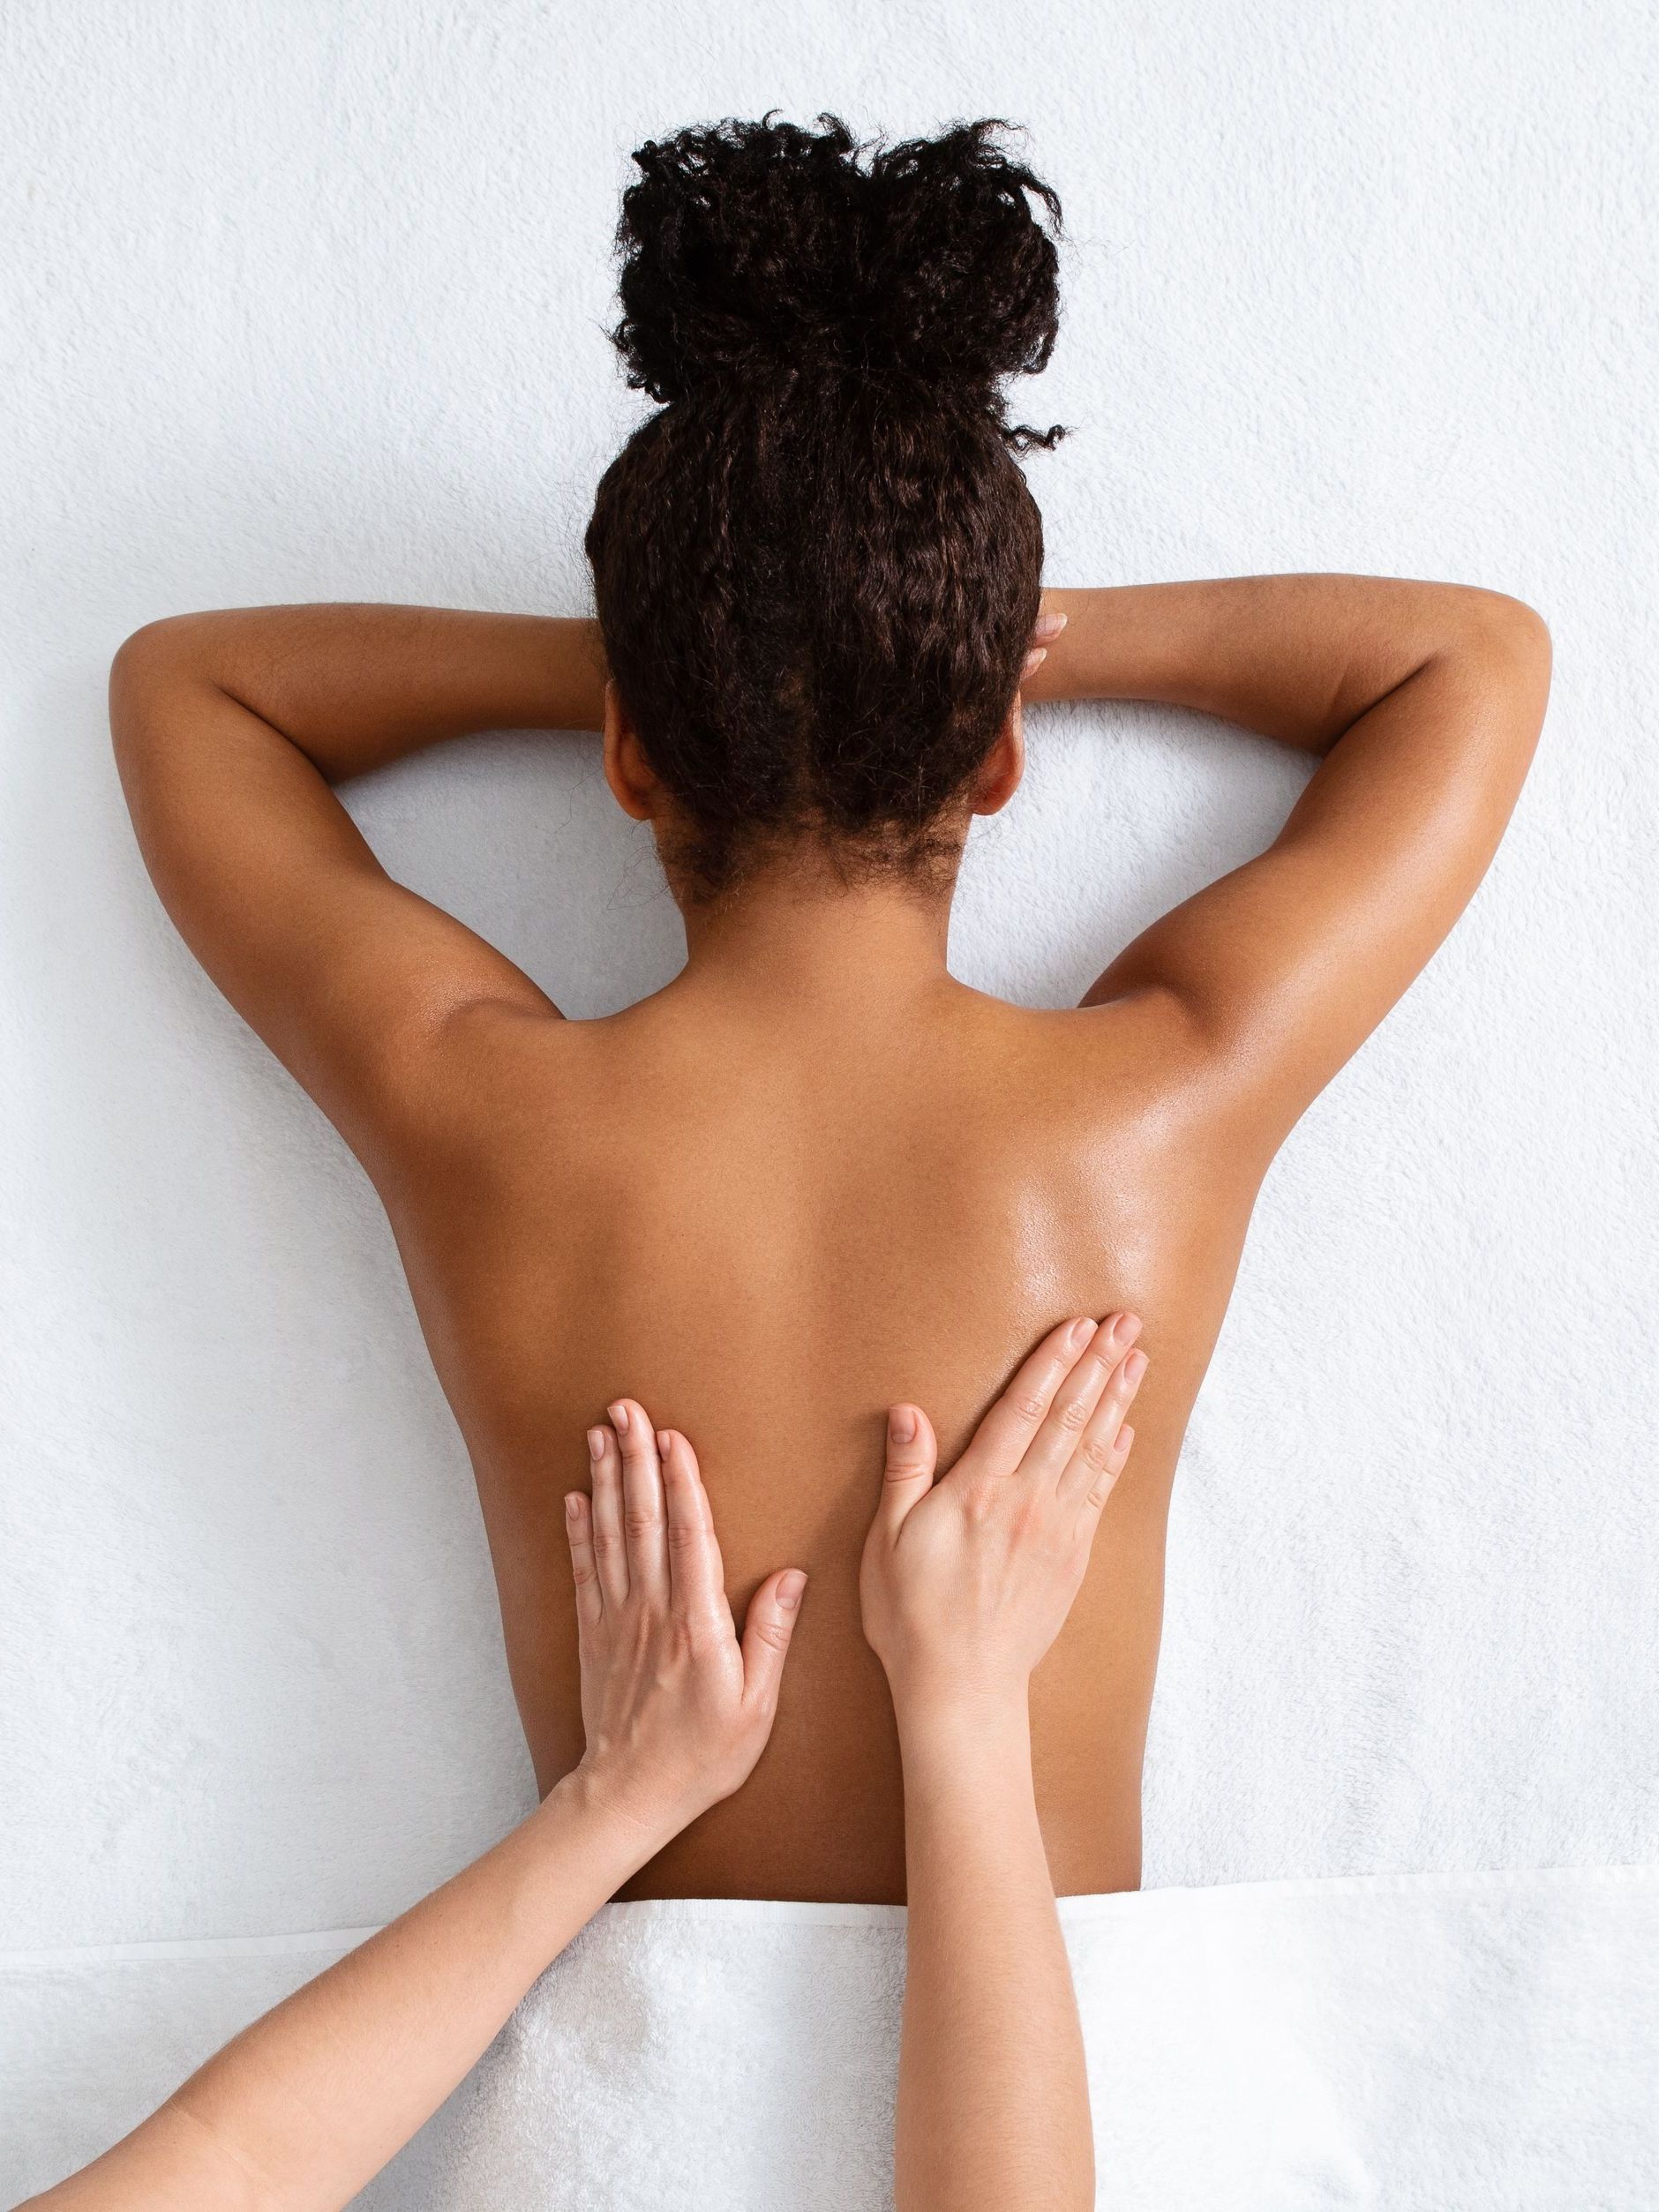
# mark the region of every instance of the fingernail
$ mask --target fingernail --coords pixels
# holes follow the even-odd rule
[[[890,1442],[902,1445],[914,1441],[917,1432],[917,1423],[914,1413],[910,1407],[897,1407],[890,1412],[889,1419],[889,1434]]]
[[[1068,1347],[1074,1351],[1081,1351],[1089,1342],[1095,1333],[1098,1324],[1092,1318],[1083,1318],[1074,1323],[1067,1340]]]
[[[1037,634],[1050,637],[1057,635],[1067,624],[1069,618],[1065,613],[1058,611],[1048,611],[1039,616],[1035,629]]]
[[[1132,1343],[1139,1332],[1142,1324],[1138,1316],[1131,1313],[1124,1313],[1118,1316],[1114,1325],[1113,1334],[1115,1341],[1123,1346]]]
[[[1125,1363],[1125,1377],[1130,1385],[1137,1384],[1145,1372],[1148,1362],[1145,1355],[1138,1351],[1130,1355]]]
[[[671,1433],[664,1428],[656,1431],[656,1439],[659,1454],[665,1458],[669,1455]]]
[[[597,1463],[602,1458],[604,1448],[605,1430],[596,1426],[587,1432],[587,1441],[591,1460]]]
[[[619,1434],[626,1434],[628,1428],[630,1418],[628,1407],[625,1403],[619,1401],[607,1408],[610,1420]]]
[[[567,1518],[573,1523],[579,1518],[581,1508],[580,1494],[571,1493],[566,1496],[565,1502]]]
[[[798,1608],[807,1583],[806,1574],[799,1571],[792,1571],[782,1578],[777,1586],[777,1602],[782,1609],[793,1610]]]
[[[1119,1430],[1115,1449],[1121,1453],[1127,1453],[1132,1445],[1134,1440],[1135,1431],[1130,1425],[1124,1424]]]

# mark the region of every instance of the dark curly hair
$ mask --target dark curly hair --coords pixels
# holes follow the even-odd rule
[[[870,161],[838,117],[821,113],[815,131],[770,119],[687,129],[638,148],[619,225],[620,322],[612,334],[633,385],[661,403],[604,473],[585,538],[606,658],[649,764],[677,802],[681,828],[664,856],[691,897],[715,897],[788,841],[813,836],[849,880],[877,873],[932,873],[957,859],[963,823],[945,821],[984,760],[1011,704],[1039,605],[1043,545],[1040,515],[1014,454],[1065,435],[1007,422],[1001,383],[1047,364],[1057,330],[1057,251],[1027,194],[1061,227],[1055,192],[998,150],[995,118],[875,150]]]

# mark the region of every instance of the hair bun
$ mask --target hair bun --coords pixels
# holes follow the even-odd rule
[[[996,134],[1013,127],[995,118],[954,125],[938,137],[875,147],[867,169],[847,126],[827,112],[814,131],[767,118],[690,127],[634,153],[641,176],[624,193],[618,232],[622,319],[613,334],[634,385],[670,403],[716,381],[814,368],[895,374],[1000,409],[1000,380],[1047,364],[1058,327],[1057,258],[1054,239],[1027,203],[1034,193],[1059,232],[1061,207],[1055,191],[998,150]],[[1030,443],[1038,432],[1008,433]]]

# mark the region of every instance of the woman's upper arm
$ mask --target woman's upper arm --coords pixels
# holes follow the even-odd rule
[[[1095,1005],[1140,989],[1159,989],[1176,1000],[1224,1084],[1276,1143],[1396,1002],[1446,935],[1484,874],[1508,821],[1535,750],[1550,687],[1549,632],[1530,608],[1494,596],[1489,618],[1456,643],[1437,652],[1357,719],[1327,752],[1272,846],[1156,922],[1119,956],[1085,998]]]
[[[111,729],[122,782],[143,857],[166,910],[211,979],[356,1146],[370,1137],[395,1089],[418,1084],[448,1013],[488,998],[556,1011],[518,968],[454,919],[394,881],[382,868],[324,776],[283,734],[194,668],[161,625],[130,638],[115,658],[109,685]]]

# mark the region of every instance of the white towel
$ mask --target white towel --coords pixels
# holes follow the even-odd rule
[[[1659,1867],[1274,1883],[1062,1901],[1089,2051],[1101,2208],[1119,2212],[1651,2212],[1659,2202]],[[608,1907],[536,1986],[472,2077],[359,2203],[363,2212],[871,2212],[887,2207],[905,1925],[899,1908],[674,1901]],[[347,1946],[344,1937],[302,1939],[312,1947],[194,1946],[11,1962],[11,2156],[0,2163],[8,2196],[42,2184],[138,2117],[132,2066],[97,2103],[96,2072],[118,2058],[124,2017],[139,2070],[154,2075],[169,2018],[190,2011],[204,2043],[229,2030],[229,1994],[239,1979],[248,2015]]]

